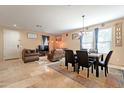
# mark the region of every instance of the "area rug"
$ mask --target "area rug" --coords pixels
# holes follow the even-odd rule
[[[124,71],[117,69],[109,68],[109,73],[107,77],[106,78],[104,74],[104,70],[102,71],[101,69],[100,72],[99,71],[100,74],[98,78],[95,76],[95,69],[93,75],[91,72],[89,77],[88,79],[86,75],[87,71],[85,70],[79,72],[81,73],[77,74],[76,72],[71,71],[71,69],[67,70],[67,69],[64,65],[60,65],[60,63],[56,62],[58,63],[50,64],[47,66],[49,67],[60,73],[69,78],[79,83],[88,88],[113,88],[111,87],[116,88],[120,88],[124,87],[124,79],[123,77]]]

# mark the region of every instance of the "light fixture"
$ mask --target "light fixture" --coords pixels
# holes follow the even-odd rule
[[[83,32],[85,32],[84,27],[84,19],[85,15],[82,16],[83,20],[83,25],[82,32],[81,30],[79,35],[80,37],[80,49],[84,48],[83,47],[82,42],[84,34],[87,34]]]
[[[79,34],[80,36],[83,35],[83,32],[85,32],[84,27],[84,19],[85,15],[82,16],[83,20],[83,25],[82,32],[81,30]]]
[[[83,33],[84,31],[84,19],[85,15],[82,16],[83,20]]]
[[[16,27],[18,25],[14,24],[13,26]]]

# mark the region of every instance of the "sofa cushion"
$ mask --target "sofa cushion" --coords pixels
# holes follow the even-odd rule
[[[56,50],[54,48],[52,51],[51,49],[51,54],[53,54]]]
[[[32,56],[38,56],[40,54],[36,53],[29,53],[31,54],[25,53],[24,57],[25,55],[25,57]]]
[[[29,50],[24,51],[28,54],[30,54],[32,52]]]
[[[33,57],[28,56],[30,57],[26,57],[24,58],[25,62],[24,60],[25,63],[29,62],[38,61],[39,59],[39,57],[37,56],[31,56]]]

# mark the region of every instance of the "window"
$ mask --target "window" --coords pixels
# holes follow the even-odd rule
[[[112,36],[112,28],[108,28],[106,29],[99,29],[98,34],[98,44],[97,42],[98,52],[101,53],[107,53],[111,50]]]
[[[91,49],[97,49],[99,53],[107,53],[111,50],[112,38],[112,28],[107,28],[105,29],[98,29],[97,34],[93,32],[95,31],[85,32],[83,33],[83,37],[82,37],[81,41],[82,45],[81,43],[81,48],[88,49],[88,50]]]
[[[93,31],[89,31],[91,32],[85,32],[83,33],[82,42],[82,48],[87,49],[92,49],[93,47]]]

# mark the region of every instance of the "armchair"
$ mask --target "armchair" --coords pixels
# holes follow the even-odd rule
[[[54,50],[53,50],[49,53],[47,55],[47,59],[52,62],[58,61],[62,59],[65,55],[65,53],[63,49],[56,49]]]
[[[22,59],[24,62],[25,63],[29,62],[38,61],[39,60],[39,56],[38,52],[37,54],[35,50],[27,49],[23,49],[22,54]]]

